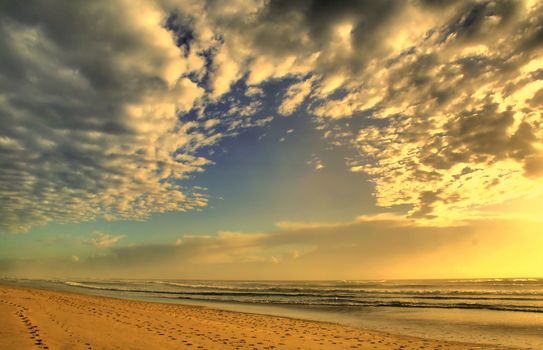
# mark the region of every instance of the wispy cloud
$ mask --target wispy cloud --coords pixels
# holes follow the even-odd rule
[[[456,226],[430,227],[396,215],[389,215],[365,216],[352,221],[332,224],[304,223],[282,223],[277,230],[265,232],[220,232],[214,235],[186,235],[171,244],[149,244],[111,247],[107,252],[80,258],[76,262],[70,255],[64,259],[19,260],[13,259],[0,261],[0,271],[5,275],[33,276],[50,274],[106,277],[133,276],[189,278],[249,278],[336,279],[391,278],[480,277],[499,272],[501,276],[533,276],[543,261],[538,251],[543,238],[540,234],[540,223],[510,220],[472,221]]]
[[[312,167],[316,170],[320,170],[324,168],[325,167],[321,159],[316,156],[317,155],[312,155],[311,159],[308,161],[307,162],[308,165]]]
[[[121,239],[125,237],[124,235],[113,235],[105,233],[100,231],[93,232],[93,238],[85,239],[84,238],[83,243],[91,245],[98,248],[107,248],[115,246]]]

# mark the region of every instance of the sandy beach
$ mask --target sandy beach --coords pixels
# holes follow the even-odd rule
[[[65,292],[7,286],[0,286],[0,349],[293,349],[466,349],[497,349],[497,347],[429,340],[358,329],[333,324],[219,310],[205,307],[123,300]]]

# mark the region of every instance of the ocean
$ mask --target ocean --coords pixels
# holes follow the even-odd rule
[[[8,282],[30,286],[140,300],[197,304],[238,311],[259,313],[339,323],[347,325],[429,338],[500,345],[513,348],[532,349],[543,349],[543,278],[519,278],[513,279],[402,280],[358,281],[228,281],[180,280],[109,280],[85,279],[55,280],[9,280]]]

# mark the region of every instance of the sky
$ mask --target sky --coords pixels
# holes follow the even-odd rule
[[[543,63],[543,3],[536,0],[469,1],[411,0],[356,1],[282,0],[95,0],[0,1],[0,277],[63,278],[294,279],[365,279],[543,277]]]

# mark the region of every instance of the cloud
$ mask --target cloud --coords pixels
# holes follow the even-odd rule
[[[293,81],[274,107],[285,116],[305,107],[330,142],[355,148],[359,156],[347,160],[351,170],[368,173],[375,185],[376,204],[383,207],[407,205],[413,218],[446,222],[483,215],[478,209],[523,196],[541,187],[542,159],[541,97],[543,89],[541,47],[542,4],[534,1],[392,1],[342,1],[340,5],[318,0],[260,1],[211,1],[185,0],[85,2],[27,1],[23,4],[13,2],[0,4],[0,123],[0,183],[1,231],[21,232],[49,222],[76,222],[100,219],[144,219],[153,213],[190,210],[207,205],[206,195],[197,189],[183,187],[180,182],[212,163],[198,151],[216,144],[225,137],[234,137],[244,129],[267,125],[273,117],[261,116],[268,82],[286,79]]]
[[[480,215],[477,208],[521,197],[541,187],[541,183],[537,178],[543,138],[540,120],[541,108],[530,103],[543,87],[540,70],[541,50],[535,45],[525,46],[538,34],[543,18],[539,15],[541,7],[529,7],[523,2],[497,1],[464,4],[453,17],[414,44],[413,48],[374,67],[365,74],[364,86],[340,99],[326,103],[315,109],[315,113],[323,117],[342,118],[364,112],[373,120],[360,130],[355,143],[361,156],[351,165],[353,171],[362,171],[371,175],[376,185],[377,203],[382,206],[412,204],[411,216],[429,219],[454,220]]]
[[[202,32],[213,32],[222,39],[215,47],[217,58],[211,86],[217,96],[225,93],[234,82],[245,77],[248,84],[255,86],[270,80],[295,77],[298,81],[287,89],[278,106],[279,114],[290,115],[307,100],[308,111],[316,117],[331,143],[346,144],[358,150],[359,157],[348,161],[352,170],[368,173],[376,186],[376,203],[383,207],[406,205],[411,207],[410,214],[421,219],[457,220],[481,207],[520,197],[539,186],[541,150],[540,97],[543,87],[541,77],[541,4],[531,1],[459,1],[451,2],[419,1],[348,1],[332,6],[326,1],[293,1],[253,2],[248,6],[213,2],[208,5],[205,19],[193,19]],[[359,119],[363,121],[348,124],[349,131],[334,122],[342,119]]]
[[[278,109],[278,112],[283,115],[286,116],[293,114],[297,109],[304,101],[311,91],[311,89],[314,79],[309,78],[296,83],[292,84],[287,90],[284,95],[281,103]]]
[[[308,110],[329,127],[325,134],[336,144],[340,141],[359,150],[359,158],[349,161],[352,170],[366,172],[376,185],[377,204],[384,207],[403,205],[411,206],[410,214],[421,219],[457,220],[468,215],[478,216],[477,208],[521,197],[540,186],[541,133],[539,100],[543,86],[541,80],[541,5],[536,2],[503,0],[442,2],[421,1],[345,2],[340,6],[332,6],[322,1],[278,1],[263,5],[258,2],[245,20],[234,19],[240,14],[233,10],[227,20],[220,20],[211,13],[210,24],[224,36],[224,47],[235,45],[247,67],[245,71],[251,84],[259,84],[268,80],[295,76],[301,80],[287,89],[277,110],[282,114],[290,115],[308,98]],[[363,122],[349,124],[349,132],[341,128],[333,120],[362,118]]]
[[[321,159],[316,156],[317,155],[312,155],[311,160],[307,161],[307,164],[316,170],[320,170],[324,168],[325,167]]]
[[[93,234],[94,238],[87,239],[83,240],[83,243],[91,245],[98,248],[108,248],[113,246],[117,244],[121,239],[125,237],[124,235],[112,235],[102,232],[98,231]]]
[[[411,278],[482,277],[491,275],[497,277],[534,275],[543,261],[537,251],[543,239],[540,234],[540,223],[510,220],[485,220],[471,221],[455,226],[432,227],[395,215],[364,216],[352,221],[332,224],[304,223],[283,223],[274,231],[252,233],[223,231],[213,235],[185,235],[172,244],[149,244],[111,247],[106,253],[82,257],[76,262],[69,256],[64,259],[5,259],[0,262],[0,271],[7,276],[22,276],[135,277],[134,272],[139,277],[168,278],[233,278],[256,279],[263,277],[281,279],[336,279]]]
[[[85,1],[61,2],[28,1],[23,4],[4,2],[0,7],[0,122],[3,126],[0,132],[0,231],[21,232],[48,222],[76,222],[99,219],[143,219],[152,213],[189,210],[207,205],[205,196],[178,183],[192,173],[202,171],[208,160],[194,154],[199,148],[215,144],[218,135],[203,134],[195,130],[197,122],[180,122],[178,114],[189,110],[206,92],[186,77],[191,72],[201,70],[204,63],[184,56],[182,50],[176,46],[171,32],[164,27],[168,14],[151,2],[143,1],[128,2],[122,1],[90,3]]]
[[[311,10],[305,15],[309,24],[318,18],[321,32],[315,31],[309,40],[318,41],[320,35],[327,40],[319,47],[319,56],[310,71],[320,75],[309,110],[322,119],[365,119],[357,131],[350,123],[348,131],[329,121],[329,138],[357,148],[360,156],[349,162],[352,170],[368,173],[376,186],[377,205],[384,206],[411,205],[410,215],[417,218],[445,222],[483,215],[478,208],[522,197],[541,188],[540,169],[543,135],[540,119],[541,107],[537,102],[543,88],[540,30],[542,22],[541,3],[504,1],[432,3],[414,2],[384,2],[380,5],[361,2],[350,7],[349,15],[339,7],[324,15],[323,4],[316,2],[304,2]],[[334,90],[343,92],[337,97],[329,97]],[[340,43],[338,50],[331,50],[332,43]],[[380,21],[372,23],[373,14]]]
[[[297,76],[302,80],[297,88],[308,94],[312,79],[302,79],[310,73],[315,72],[314,78],[323,77],[320,92],[329,92],[342,85],[349,75],[358,74],[369,60],[393,49],[397,51],[401,49],[401,38],[408,37],[404,30],[398,32],[392,25],[402,28],[417,28],[421,34],[431,20],[413,16],[414,8],[421,8],[419,1],[410,2],[386,1],[376,3],[372,1],[347,1],[338,6],[331,6],[325,1],[278,1],[270,2],[260,1],[228,2],[171,0],[162,2],[168,10],[179,14],[176,19],[181,27],[191,27],[191,50],[207,52],[210,68],[208,72],[206,83],[214,98],[220,98],[239,80],[246,76],[248,84],[254,87],[268,80]],[[285,113],[300,101],[285,109]],[[436,9],[442,14],[445,7]],[[421,30],[422,23],[427,24]],[[292,98],[296,97],[292,94],[287,94]]]
[[[247,88],[246,93],[245,91],[246,96],[250,97],[257,96],[261,96],[265,94],[263,89],[255,86],[251,86]]]

